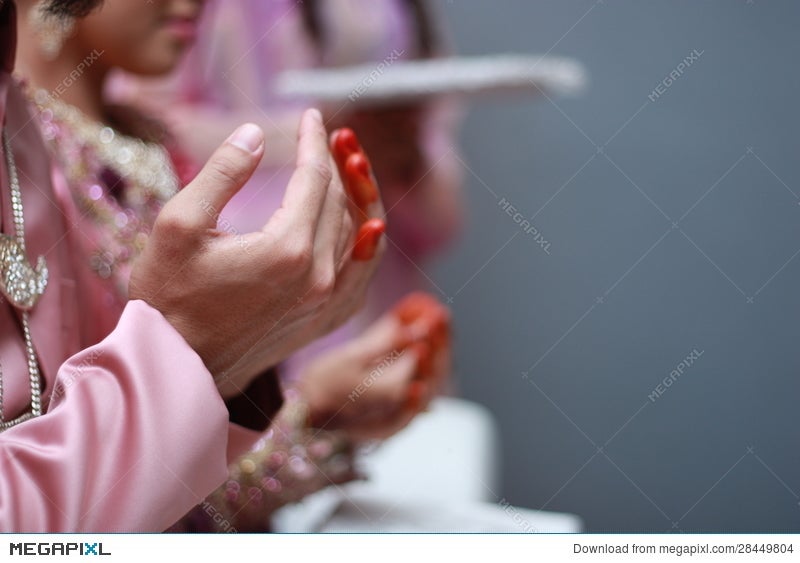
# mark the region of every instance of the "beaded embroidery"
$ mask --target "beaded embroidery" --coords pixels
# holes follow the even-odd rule
[[[89,266],[102,279],[112,278],[122,295],[126,295],[130,264],[143,248],[152,225],[163,204],[177,192],[179,183],[167,151],[161,144],[125,135],[113,128],[93,120],[74,107],[51,96],[46,90],[28,90],[29,97],[37,107],[42,134],[62,166],[75,202],[83,216],[91,219],[98,235],[89,252]]]

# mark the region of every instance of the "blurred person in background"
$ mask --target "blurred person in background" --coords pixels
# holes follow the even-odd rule
[[[144,81],[123,76],[112,89],[111,95],[160,115],[194,158],[202,162],[232,124],[245,120],[257,123],[266,131],[269,149],[252,179],[222,213],[234,227],[245,230],[261,223],[266,209],[270,212],[280,206],[280,186],[285,183],[295,145],[294,130],[303,108],[314,100],[285,100],[274,94],[272,82],[284,70],[341,67],[369,63],[390,65],[395,61],[427,59],[445,54],[444,38],[424,0],[336,0],[295,2],[290,0],[223,2],[209,1],[198,41],[170,80]],[[459,111],[446,101],[436,99],[366,108],[355,101],[322,106],[327,125],[352,127],[368,153],[387,209],[387,251],[369,293],[366,309],[347,326],[293,357],[284,368],[284,377],[293,378],[309,360],[326,348],[355,335],[407,292],[430,287],[424,269],[427,261],[456,237],[463,221],[462,181],[456,138]]]
[[[143,249],[160,209],[191,179],[195,168],[162,123],[131,107],[108,102],[103,93],[111,69],[149,76],[170,72],[192,42],[203,2],[182,0],[142,3],[132,0],[107,0],[103,8],[74,23],[68,31],[52,31],[39,17],[40,4],[21,2],[21,36],[18,71],[30,82],[25,90],[38,110],[38,121],[59,165],[53,179],[63,209],[74,229],[67,234],[84,255],[78,274],[81,288],[94,296],[81,320],[90,339],[100,340],[112,329],[128,298],[128,286],[132,265]],[[324,353],[308,364],[287,394],[288,400],[274,421],[263,401],[276,392],[260,379],[236,397],[235,386],[226,388],[232,419],[248,428],[271,427],[268,433],[258,438],[242,430],[256,447],[232,466],[232,477],[211,499],[217,514],[226,514],[225,525],[242,531],[268,529],[271,511],[332,483],[354,479],[353,452],[362,441],[385,438],[406,425],[424,407],[449,371],[448,317],[444,308],[431,299],[412,296],[346,343]],[[210,518],[206,503],[172,529],[190,531],[219,529],[219,521]],[[242,234],[260,226],[234,227],[210,204],[203,210],[235,239],[245,242]],[[57,98],[62,69],[76,68],[83,62],[81,77]],[[352,393],[366,380],[371,383],[354,401]],[[261,222],[274,211],[259,203]],[[343,320],[337,317],[327,324],[331,327]]]

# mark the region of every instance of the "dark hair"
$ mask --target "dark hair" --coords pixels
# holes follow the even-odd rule
[[[46,11],[50,14],[56,17],[84,17],[96,7],[102,3],[102,0],[48,0],[46,4]]]
[[[432,58],[438,49],[437,38],[430,17],[423,0],[402,0],[410,15],[415,27],[416,51],[416,58]],[[324,50],[328,39],[327,32],[324,28],[317,0],[305,0],[299,4],[306,29],[320,51]]]

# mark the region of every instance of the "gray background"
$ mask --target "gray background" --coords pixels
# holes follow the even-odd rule
[[[458,383],[463,394],[494,411],[502,432],[502,488],[496,493],[512,504],[578,513],[592,531],[800,531],[800,432],[798,428],[800,301],[796,292],[800,275],[800,170],[797,153],[800,34],[800,2],[756,0],[643,2],[635,0],[575,1],[436,1],[461,53],[513,52],[550,53],[578,57],[590,71],[591,86],[582,98],[492,100],[474,105],[463,126],[463,152],[468,163],[469,228],[450,256],[433,268],[430,276],[456,311]],[[497,206],[502,196],[528,216],[551,244],[549,256]],[[658,99],[650,102],[648,95],[694,48],[704,54]],[[654,402],[647,395],[695,349],[703,354]]]

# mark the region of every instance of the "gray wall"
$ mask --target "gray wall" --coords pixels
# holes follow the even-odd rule
[[[590,531],[800,531],[800,432],[798,422],[800,307],[800,168],[798,164],[800,3],[788,0],[566,1],[436,1],[462,54],[512,51],[577,56],[591,71],[591,89],[580,99],[486,101],[473,106],[463,127],[463,150],[474,175],[467,171],[470,227],[451,255],[433,269],[432,279],[453,302],[458,336],[458,381],[462,394],[493,409],[502,431],[502,489],[496,493],[517,505],[573,512],[583,516]],[[484,185],[528,215],[550,244],[549,256],[507,216]],[[693,49],[703,54],[654,102],[647,96]],[[652,392],[683,362],[690,365],[659,397]]]

